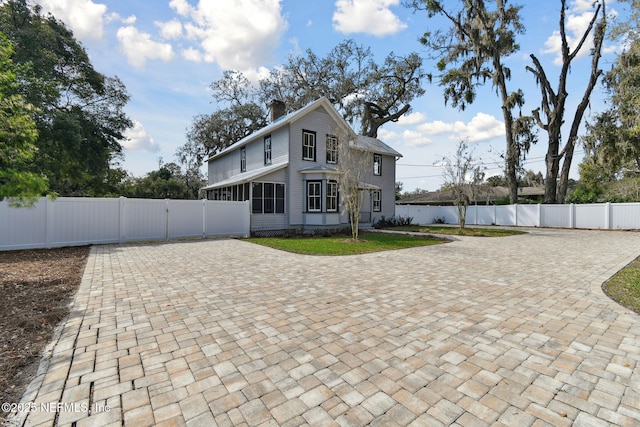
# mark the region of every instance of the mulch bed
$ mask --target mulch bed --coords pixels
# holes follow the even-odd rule
[[[89,246],[77,247],[0,252],[0,403],[18,403],[28,384],[34,378],[40,359],[41,352],[50,341],[54,328],[69,314],[69,306],[81,281],[89,251]],[[9,414],[0,411],[0,421]]]

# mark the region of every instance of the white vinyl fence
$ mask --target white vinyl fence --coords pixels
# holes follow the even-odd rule
[[[248,236],[250,232],[250,202],[213,201],[207,200],[173,200],[114,198],[70,198],[62,197],[54,200],[42,198],[31,208],[11,208],[6,200],[0,202],[0,250],[39,248],[154,240],[166,240],[178,238],[204,238],[212,236]]]
[[[496,225],[600,229],[640,229],[640,203],[602,203],[604,204],[532,205],[480,206],[473,205],[468,207],[466,218],[466,225]],[[413,217],[413,222],[422,225],[430,224],[440,221],[449,224],[458,224],[458,212],[456,206],[396,205],[396,216],[405,217]]]

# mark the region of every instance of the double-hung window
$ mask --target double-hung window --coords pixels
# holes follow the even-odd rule
[[[376,212],[380,212],[381,210],[381,192],[380,190],[376,190],[372,192],[372,197],[373,211]]]
[[[303,160],[314,161],[316,160],[316,133],[311,131],[303,130],[302,149],[302,156]]]
[[[327,135],[326,142],[326,163],[336,164],[338,159],[338,141],[336,136],[332,135]]]
[[[246,147],[242,147],[240,150],[240,171],[242,172],[246,172]]]
[[[379,154],[373,154],[373,174],[378,176],[383,174],[382,173],[381,169],[382,165],[382,156]]]
[[[272,153],[271,136],[268,136],[264,138],[264,164],[267,165],[272,163]]]
[[[321,189],[322,181],[307,181],[307,212],[321,212],[322,208],[322,200]]]
[[[338,183],[335,181],[327,181],[326,188],[326,208],[327,212],[337,212],[338,208]]]

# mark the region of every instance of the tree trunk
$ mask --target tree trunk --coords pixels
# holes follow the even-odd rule
[[[546,204],[556,204],[557,185],[557,181],[560,159],[558,155],[558,151],[559,147],[557,138],[554,139],[550,136],[546,158],[545,192],[543,202]]]
[[[566,149],[561,173],[557,193],[557,203],[564,203],[567,194],[568,188],[569,174],[573,156],[574,151],[575,143],[568,143]]]

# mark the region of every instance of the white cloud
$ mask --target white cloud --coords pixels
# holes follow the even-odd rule
[[[232,2],[221,0],[200,1],[197,6],[192,6],[185,0],[171,0],[169,6],[188,21],[182,23],[186,38],[195,42],[197,46],[192,46],[182,51],[186,59],[209,62],[216,62],[221,68],[245,71],[254,70],[261,65],[270,61],[287,27],[286,21],[282,15],[280,0],[240,0]]]
[[[566,14],[565,31],[569,47],[571,52],[575,49],[587,29],[595,11],[592,0],[575,0]],[[554,65],[562,65],[562,47],[561,36],[559,30],[555,30],[545,43],[546,48],[541,53],[554,55]],[[593,29],[576,57],[586,57],[590,52],[590,50],[593,46]]]
[[[422,132],[415,130],[405,130],[401,133],[394,132],[383,128],[378,130],[378,138],[388,144],[395,144],[404,143],[404,145],[411,147],[418,147],[427,145],[432,143],[433,141]]]
[[[419,112],[413,112],[415,113],[406,114],[402,115],[396,124],[400,126],[411,126],[426,122],[426,117],[423,113]]]
[[[73,31],[75,36],[79,39],[89,39],[98,40],[102,39],[104,33],[104,29],[103,25],[106,18],[107,6],[101,3],[95,3],[91,0],[36,0],[42,6],[44,13],[50,13],[63,22]]]
[[[393,142],[397,142],[399,139],[399,134],[395,132],[391,131],[388,130],[384,128],[380,128],[378,131],[378,138],[384,142],[388,143]]]
[[[173,39],[177,39],[181,37],[183,32],[183,28],[181,22],[175,19],[167,22],[162,22],[156,21],[155,24],[160,30],[162,37],[169,40]]]
[[[130,64],[137,68],[143,68],[147,60],[159,59],[166,63],[174,58],[174,53],[171,45],[152,41],[150,34],[146,33],[140,32],[133,26],[126,26],[119,29],[117,33],[117,37],[120,42],[121,49],[127,57]]]
[[[179,15],[187,17],[188,16],[192,9],[191,5],[185,0],[171,0],[169,4],[170,7],[176,11]]]
[[[380,36],[396,33],[408,27],[390,10],[390,6],[399,6],[399,0],[336,0],[336,10],[333,16],[334,28],[338,31],[346,34],[355,33],[365,33]]]
[[[461,121],[449,122],[437,121],[429,122],[425,122],[416,126],[416,131],[428,139],[427,136],[442,135],[448,135],[448,139],[452,141],[457,141],[465,139],[471,142],[478,142],[490,140],[494,138],[503,136],[505,132],[504,123],[491,115],[479,112],[467,124]],[[411,141],[416,141],[415,136]]]
[[[412,147],[419,147],[431,144],[433,141],[422,133],[417,131],[411,130],[405,130],[402,134],[402,138],[407,146]]]
[[[151,152],[157,152],[161,149],[159,146],[150,135],[148,135],[142,124],[135,120],[133,127],[126,130],[124,134],[127,139],[123,144],[124,148],[131,151],[138,150],[143,150]]]

